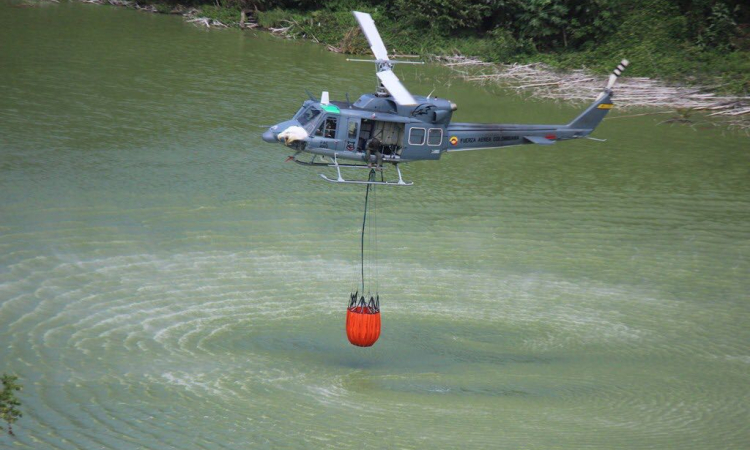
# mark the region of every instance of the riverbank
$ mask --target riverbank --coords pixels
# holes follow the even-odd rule
[[[540,53],[521,48],[530,44],[517,41],[502,33],[482,38],[475,36],[449,37],[434,33],[421,33],[399,26],[380,14],[376,16],[381,34],[394,54],[412,54],[444,64],[454,70],[457,75],[476,83],[492,83],[535,98],[587,102],[600,91],[609,72],[621,56],[628,57],[633,63],[617,86],[617,106],[657,109],[644,114],[663,115],[668,123],[727,125],[750,134],[750,98],[747,94],[750,78],[743,68],[750,65],[750,52],[735,52],[721,59],[720,55],[707,52],[691,61],[681,61],[681,55],[666,57],[643,42],[633,56],[615,48],[611,42],[602,43],[600,48],[562,54]],[[330,51],[351,54],[369,54],[369,48],[350,12],[328,10],[299,12],[277,9],[266,11],[229,6],[203,5],[192,7],[162,3],[141,3],[125,0],[79,0],[85,2],[133,8],[152,13],[180,14],[197,26],[264,30],[286,39],[307,39],[326,46]],[[680,69],[691,66],[694,72],[689,78]],[[710,73],[706,68],[715,66],[727,71]],[[662,57],[661,63],[655,64],[653,58]]]
[[[618,108],[647,108],[654,111],[640,113],[639,115],[652,115],[665,117],[660,123],[679,123],[692,126],[709,124],[722,125],[738,129],[750,134],[750,96],[721,95],[702,87],[680,85],[644,77],[631,77],[623,76],[617,81],[615,98]],[[441,56],[435,58],[452,69],[465,80],[482,84],[495,84],[535,98],[583,103],[589,102],[605,87],[608,77],[583,69],[559,71],[544,63],[514,64],[488,63],[477,59],[460,56]]]

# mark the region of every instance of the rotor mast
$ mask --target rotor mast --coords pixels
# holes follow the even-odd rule
[[[382,72],[388,71],[392,71],[393,67],[393,64],[386,61],[378,61],[376,67],[376,75]],[[386,97],[390,94],[385,87],[381,79],[378,77],[377,89],[375,94],[379,97]]]

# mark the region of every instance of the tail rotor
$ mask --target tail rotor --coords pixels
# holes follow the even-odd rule
[[[608,91],[612,89],[619,76],[624,72],[629,63],[628,59],[623,59],[617,66],[613,71],[613,73],[609,76],[609,80],[607,85],[605,89]]]
[[[599,124],[613,106],[612,100],[613,94],[612,88],[619,77],[629,64],[629,60],[623,59],[613,71],[604,90],[599,95],[592,105],[591,105],[581,114],[569,124],[565,128],[577,130],[575,137],[584,137],[589,135]]]

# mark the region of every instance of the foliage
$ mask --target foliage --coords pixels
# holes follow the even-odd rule
[[[304,13],[299,11],[294,11],[279,9],[257,13],[257,19],[260,26],[266,28],[289,28],[286,34],[291,37],[298,38],[307,38],[315,41],[336,45],[343,40],[348,32],[356,27],[356,22],[350,11],[331,11],[321,10]],[[366,42],[363,37],[356,47],[363,53],[367,48]]]
[[[330,0],[163,0],[169,3],[201,4],[202,15],[230,24],[238,23],[241,9],[251,10],[262,28],[284,28],[288,37],[309,39],[336,47],[348,53],[369,53],[368,44],[358,29],[352,10],[366,11],[372,15],[390,52],[414,54],[462,54],[496,62],[543,61],[562,68],[583,66],[606,74],[622,58],[630,58],[632,65],[627,74],[722,85],[723,89],[736,93],[750,91],[750,30],[750,9],[747,0]]]
[[[225,7],[218,7],[214,5],[205,5],[201,7],[201,16],[202,16],[217,20],[227,25],[238,24],[241,19],[241,8],[237,6]]]
[[[16,383],[18,377],[13,375],[3,374],[0,378],[3,388],[0,392],[0,420],[4,420],[7,424],[9,434],[13,436],[12,424],[16,422],[22,415],[19,409],[21,402],[15,397],[15,392],[21,390],[22,386]]]
[[[163,14],[171,14],[175,7],[172,5],[165,3],[158,3],[154,4],[155,7],[157,12]]]
[[[258,12],[257,19],[259,25],[264,28],[277,28],[282,26],[283,21],[288,19],[291,15],[288,11],[277,8],[271,10]]]
[[[563,55],[552,55],[565,66],[586,66],[603,71],[612,66],[620,59],[625,57],[631,60],[630,75],[659,77],[663,79],[715,85],[721,90],[736,93],[747,92],[750,88],[748,72],[750,68],[750,54],[746,51],[731,49],[726,45],[702,45],[691,37],[692,18],[681,13],[679,5],[667,0],[628,0],[631,6],[617,30],[609,38],[592,47]]]
[[[727,5],[723,3],[717,3],[712,8],[711,13],[706,22],[706,28],[704,34],[700,35],[697,42],[704,47],[724,49],[728,50],[731,46],[731,39],[738,34],[738,27]]]
[[[400,19],[413,26],[428,27],[441,33],[447,33],[454,30],[479,27],[485,18],[491,16],[496,2],[490,1],[455,0],[395,0],[393,7]]]
[[[551,38],[550,46],[555,47],[560,46],[556,41],[558,36],[562,37],[565,41],[565,30],[569,25],[568,15],[569,9],[565,2],[550,0],[529,0],[525,2],[518,3],[518,11],[514,14],[519,27],[519,36],[530,38],[536,42],[543,43],[549,38]]]

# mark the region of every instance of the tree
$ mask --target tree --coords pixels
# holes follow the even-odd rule
[[[727,50],[731,49],[731,39],[739,34],[739,29],[733,17],[734,15],[725,3],[718,3],[712,6],[711,13],[707,20],[707,25],[704,36],[700,36],[698,42],[704,46]],[[738,6],[735,11],[740,10]]]
[[[419,29],[430,28],[441,34],[447,35],[456,30],[469,29],[480,27],[484,20],[491,15],[495,6],[494,1],[456,0],[394,0],[394,6],[400,19],[410,23]]]
[[[565,30],[569,20],[568,16],[569,12],[569,8],[564,2],[557,0],[529,0],[518,3],[519,10],[516,14],[516,19],[520,27],[521,37],[531,38],[541,46],[548,47],[554,47],[555,45],[549,45],[550,40],[554,41],[557,36],[562,37],[565,46],[567,46],[567,38]]]
[[[21,390],[22,386],[16,382],[18,377],[13,375],[3,374],[0,380],[3,388],[0,392],[0,419],[6,421],[9,435],[14,436],[12,424],[22,417],[22,414],[18,408],[21,404],[19,400],[15,397],[15,392]]]

